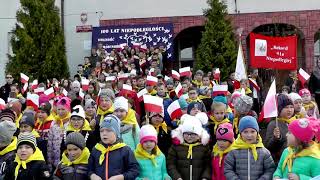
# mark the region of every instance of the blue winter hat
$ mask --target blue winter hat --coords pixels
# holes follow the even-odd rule
[[[188,104],[186,100],[187,99],[181,98],[179,98],[178,101],[181,108],[181,109],[185,109],[188,108]]]
[[[192,102],[188,105],[187,112],[189,115],[191,111],[193,108],[196,108],[200,110],[201,112],[203,109],[203,105],[199,102]]]
[[[227,98],[224,96],[217,96],[213,98],[213,101],[217,102],[221,102],[222,103],[227,104]]]
[[[244,116],[246,117],[242,117],[240,120],[239,125],[239,129],[240,133],[247,128],[252,128],[256,130],[258,132],[259,132],[259,128],[256,118],[255,118],[251,116]]]
[[[114,115],[110,114],[111,115],[107,115],[100,124],[100,129],[103,128],[111,129],[116,135],[118,139],[119,137],[120,139],[120,121],[118,117]]]

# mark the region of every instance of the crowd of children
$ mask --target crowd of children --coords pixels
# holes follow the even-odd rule
[[[138,49],[126,49],[120,52],[113,51],[107,56],[103,50],[93,50],[92,57],[85,57],[85,64],[80,66],[78,73],[73,81],[63,80],[59,83],[55,78],[50,84],[41,83],[35,88],[30,86],[27,97],[20,95],[16,85],[11,85],[15,96],[11,93],[0,113],[0,179],[11,180],[39,179],[70,180],[100,180],[104,179],[115,180],[172,180],[279,180],[284,179],[295,180],[320,179],[320,124],[318,107],[307,88],[293,90],[284,88],[277,96],[277,104],[278,116],[271,119],[257,120],[261,109],[260,104],[263,98],[257,87],[251,85],[248,81],[257,81],[258,73],[255,69],[250,79],[244,79],[237,83],[233,80],[225,82],[216,79],[211,72],[205,74],[200,70],[195,73],[194,77],[189,76],[178,78],[171,76],[167,79],[160,73],[164,71],[162,64],[166,52],[159,48],[145,52]],[[138,93],[145,90],[148,95],[160,97],[163,101],[161,111],[146,110],[144,102]],[[229,86],[229,93],[215,94],[212,89],[220,84]],[[181,114],[173,119],[169,106],[178,103]],[[148,82],[146,75],[157,77],[157,86]],[[54,97],[43,92],[52,87],[55,91]],[[83,91],[84,84],[83,78],[90,81],[87,89]],[[30,95],[37,97],[37,103],[29,100]],[[133,87],[129,93],[125,85]],[[175,89],[181,85],[181,94]],[[123,79],[124,73],[131,73]]]

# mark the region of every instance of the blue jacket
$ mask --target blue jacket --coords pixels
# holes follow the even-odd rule
[[[108,176],[109,178],[113,176],[122,174],[123,175],[125,180],[133,180],[138,177],[139,173],[139,165],[131,149],[127,146],[126,146],[119,149],[109,152],[109,159]],[[88,172],[89,178],[93,173],[99,176],[103,179],[106,179],[105,175],[106,164],[106,160],[103,161],[102,165],[99,164],[99,158],[101,154],[101,152],[95,148],[93,148],[89,158],[88,168]]]

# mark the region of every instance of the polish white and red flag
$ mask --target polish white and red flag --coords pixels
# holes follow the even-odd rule
[[[219,82],[220,78],[220,69],[218,68],[216,68],[214,72],[214,76],[213,74],[215,80],[218,80]]]
[[[107,76],[106,79],[106,81],[110,81],[114,82],[116,79],[116,77],[114,76]]]
[[[180,80],[180,75],[177,71],[173,70],[172,71],[172,78],[178,80]]]
[[[34,88],[34,93],[37,93],[38,95],[43,93],[45,91],[44,87],[39,87],[35,89]]]
[[[143,96],[145,111],[148,112],[162,113],[163,109],[163,99],[157,96],[147,95],[143,95]]]
[[[6,108],[6,104],[4,100],[1,98],[0,99],[0,110],[2,110]]]
[[[66,98],[68,94],[68,91],[65,89],[63,89],[62,93]]]
[[[255,79],[249,78],[249,84],[254,87],[257,91],[260,91],[260,88]]]
[[[149,86],[156,86],[158,82],[158,78],[153,76],[147,76],[147,80],[146,85]]]
[[[121,73],[119,75],[118,73],[118,78],[119,82],[121,80],[127,80],[129,78],[129,74],[127,73]]]
[[[135,43],[132,43],[133,48],[137,48],[135,47],[140,48],[141,44],[142,43],[133,42]]]
[[[51,99],[55,97],[54,88],[52,87],[50,88],[45,91],[44,90],[44,94],[48,96],[50,100]]]
[[[149,71],[148,75],[151,76],[155,76],[155,69],[153,68],[152,67]]]
[[[131,85],[125,84],[123,84],[122,91],[126,94],[130,94],[134,93],[134,91]]]
[[[23,73],[20,73],[20,78],[22,83],[24,84],[28,82],[29,81],[29,77]]]
[[[85,91],[87,91],[89,87],[90,80],[85,78],[84,77],[81,81],[82,89]]]
[[[23,95],[27,90],[29,85],[27,84],[29,83],[25,83],[22,88],[21,91]]]
[[[39,106],[39,95],[35,94],[27,93],[27,97],[26,104],[28,106],[30,106],[34,108],[34,110],[37,110]]]
[[[182,111],[178,100],[176,100],[170,104],[167,109],[167,111],[170,116],[172,120],[177,119],[179,119],[182,115]]]
[[[277,117],[278,113],[277,105],[276,92],[276,84],[275,80],[274,80],[270,87],[267,95],[262,109],[259,115],[259,117],[258,122],[262,122],[265,118],[266,119],[274,117]]]
[[[84,99],[85,94],[84,93],[82,88],[80,88],[79,95],[81,99]]]
[[[300,67],[298,74],[298,78],[302,85],[303,85],[309,80],[310,76],[308,73],[301,68]]]
[[[183,67],[185,68],[180,68],[179,71],[180,77],[185,77],[183,76],[190,77],[192,76],[191,68],[189,67]]]
[[[145,88],[141,90],[137,93],[137,97],[139,101],[139,102],[143,101],[143,95],[149,94],[148,93],[148,92],[146,88]]]
[[[178,98],[180,98],[183,94],[182,87],[181,83],[179,83],[175,89],[175,92]]]
[[[38,87],[38,80],[36,79],[35,81],[34,79],[31,85],[31,89],[34,90]]]
[[[215,96],[222,95],[227,96],[228,92],[228,85],[215,85],[214,87],[213,85],[212,91],[212,95]]]

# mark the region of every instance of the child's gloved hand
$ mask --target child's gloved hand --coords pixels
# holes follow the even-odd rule
[[[281,137],[281,135],[279,127],[277,127],[273,130],[273,134],[276,139],[280,139]]]

